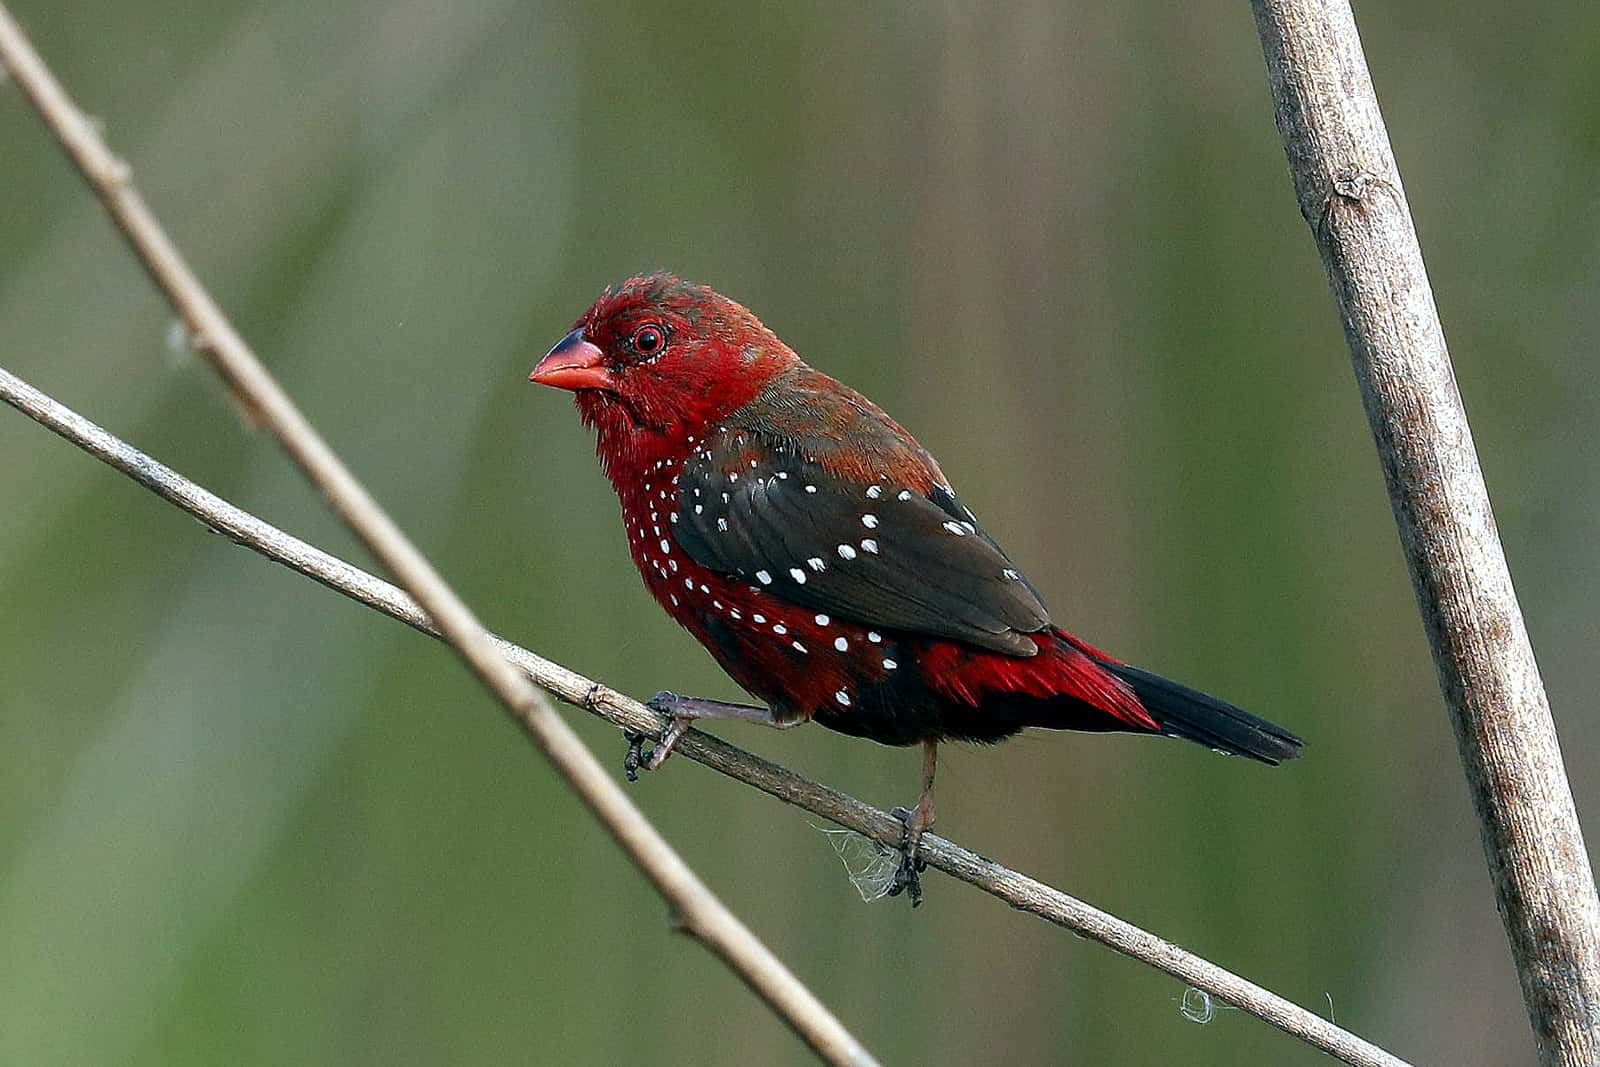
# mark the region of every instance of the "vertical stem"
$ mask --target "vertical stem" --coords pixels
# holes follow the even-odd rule
[[[1573,1066],[1600,1062],[1600,905],[1544,691],[1502,549],[1400,178],[1347,0],[1252,0],[1275,108],[1302,215],[1311,227],[1339,309],[1445,701],[1450,711],[1491,874],[1542,1063]]]

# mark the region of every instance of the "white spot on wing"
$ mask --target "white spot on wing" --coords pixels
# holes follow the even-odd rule
[[[820,572],[824,570],[826,566],[825,561],[819,557],[812,557],[807,559],[807,564],[814,572]]]
[[[848,707],[851,703],[849,695],[845,690],[841,689],[835,693],[835,699],[840,705]]]
[[[911,500],[912,494],[909,490],[902,490],[897,495],[897,499],[902,502]]]
[[[796,567],[789,570],[790,575],[797,584],[805,584],[806,578],[805,572],[800,568]]]
[[[765,570],[760,570],[756,572],[757,579],[764,585],[769,585],[772,580],[770,573]]]
[[[840,557],[846,560],[855,559],[857,554],[854,548],[847,544],[841,544],[837,546],[837,551]]]
[[[871,554],[878,554],[879,550],[877,541],[873,539],[863,539],[860,543],[862,549]]]
[[[862,515],[861,521],[864,526],[870,529],[878,527],[878,518],[873,514],[867,513]]]
[[[883,667],[887,670],[892,670],[897,669],[898,665],[897,662],[891,659],[885,658],[882,662]]]
[[[965,536],[966,532],[962,525],[954,521],[947,521],[942,524],[944,529],[957,536]]]
[[[873,499],[879,498],[881,494],[881,486],[876,484],[869,486],[866,494],[868,498]]]

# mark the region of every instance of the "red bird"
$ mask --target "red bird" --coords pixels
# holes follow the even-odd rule
[[[657,768],[694,718],[731,718],[784,727],[807,721],[889,745],[924,745],[923,789],[915,810],[896,809],[906,824],[900,868],[891,891],[920,899],[918,845],[933,816],[931,791],[938,741],[996,742],[1027,727],[1162,734],[1272,764],[1297,756],[1302,742],[1291,733],[1216,698],[1114,659],[1052,624],[1039,593],[957,497],[933,457],[873,402],[805,363],[744,307],[708,288],[665,274],[639,275],[606,290],[529,376],[535,382],[574,391],[582,421],[598,431],[597,452],[621,502],[632,557],[652,594],[764,708],[660,693],[651,705],[672,719],[644,765]],[[634,738],[627,767],[632,778],[641,756]]]

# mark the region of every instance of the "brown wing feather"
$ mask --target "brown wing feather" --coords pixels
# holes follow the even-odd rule
[[[882,413],[835,390],[795,390],[791,382],[779,403],[741,414],[702,443],[684,466],[681,518],[672,528],[677,542],[692,559],[714,570],[736,575],[790,602],[874,626],[946,637],[1014,655],[1034,655],[1038,646],[1026,635],[1047,628],[1051,621],[1036,591],[949,490],[930,457]],[[795,400],[809,397],[810,417],[801,421]]]

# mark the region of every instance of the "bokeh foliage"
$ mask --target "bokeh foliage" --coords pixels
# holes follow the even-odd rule
[[[741,297],[811,361],[872,394],[918,434],[1072,629],[1122,655],[1236,699],[1302,732],[1307,757],[1276,772],[1154,740],[1046,735],[946,754],[941,771],[941,830],[1158,931],[1422,1062],[1526,1062],[1530,1046],[1475,831],[1334,313],[1284,171],[1249,13],[1242,4],[786,5],[379,3],[178,5],[133,0],[113,5],[20,3],[18,12],[247,335],[351,463],[497,630],[623,689],[738,694],[648,600],[627,560],[615,503],[566,398],[525,385],[525,372],[607,281],[665,266]],[[236,549],[15,415],[0,410],[0,1060],[8,1063],[804,1063],[805,1050],[709,957],[671,933],[655,898],[451,658],[419,637]],[[1592,360],[1600,323],[1600,7],[1560,0],[1532,19],[1509,8],[1430,1],[1357,10],[1584,815],[1600,798],[1589,693],[1600,603],[1600,394]],[[1323,1063],[1269,1028],[1230,1012],[1201,1028],[1179,1015],[1180,985],[933,875],[925,908],[861,904],[812,820],[683,762],[635,787],[641,803],[712,884],[887,1062]],[[333,551],[360,555],[266,439],[242,425],[12,86],[0,89],[0,362],[213,489]],[[737,741],[884,806],[910,798],[917,756],[810,729],[780,735],[728,726]],[[620,760],[615,733],[585,720],[585,737]]]

